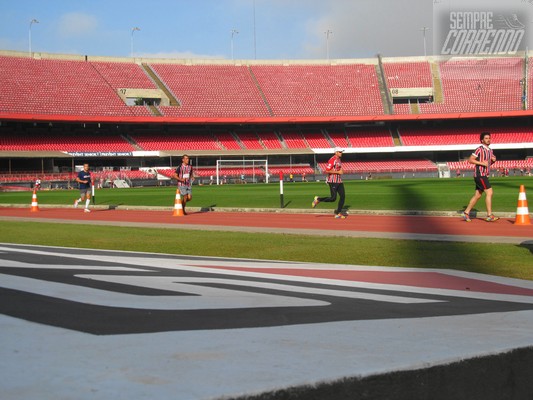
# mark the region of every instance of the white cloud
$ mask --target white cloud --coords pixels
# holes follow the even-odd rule
[[[348,58],[371,57],[378,53],[391,56],[408,55],[422,55],[422,35],[419,29],[423,26],[431,26],[432,18],[432,10],[431,3],[427,4],[427,0],[379,0],[364,0],[352,1],[338,0],[331,3],[330,9],[324,12],[320,17],[307,21],[307,41],[302,45],[309,56],[319,58],[325,58],[326,52],[326,36],[324,32],[329,29],[333,32],[330,36],[329,42],[330,58]]]
[[[90,35],[96,32],[98,28],[98,22],[95,16],[87,14],[73,12],[62,15],[59,20],[58,29],[60,35],[65,37],[80,36],[85,36]]]

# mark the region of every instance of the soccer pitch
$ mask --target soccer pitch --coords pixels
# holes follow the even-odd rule
[[[459,211],[465,208],[475,189],[472,178],[459,178],[457,179],[409,179],[357,181],[349,181],[345,183],[346,193],[346,206],[349,210],[403,210],[426,211]],[[215,186],[193,186],[193,200],[188,206],[198,208],[247,208],[251,209],[280,208],[280,196],[279,183],[266,184],[227,185]],[[104,189],[96,191],[96,205],[118,206],[173,207],[176,187],[170,187],[157,187],[122,189]],[[494,190],[493,205],[494,212],[516,212],[519,185],[531,186],[533,196],[533,177],[491,178]],[[324,182],[294,183],[284,182],[284,209],[309,209],[314,195],[329,196],[329,188]],[[79,196],[76,190],[65,190],[49,191],[43,190],[38,193],[39,205],[70,205]],[[32,195],[27,192],[0,192],[0,204],[30,204]],[[336,203],[321,203],[318,208],[326,210],[334,209]],[[485,208],[483,198],[475,207],[482,213]]]

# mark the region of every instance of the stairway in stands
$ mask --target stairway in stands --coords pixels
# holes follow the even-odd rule
[[[181,105],[178,101],[174,96],[168,89],[164,83],[160,80],[156,73],[152,70],[148,64],[144,63],[143,62],[142,67],[155,83],[158,87],[159,89],[163,91],[168,98],[170,102],[170,106],[178,107]]]
[[[143,151],[144,149],[137,144],[137,143],[132,137],[127,134],[124,133],[120,135],[123,139],[133,146],[137,151]]]
[[[439,66],[437,62],[431,62],[430,65],[433,79],[434,97],[434,103],[440,104],[444,102],[443,95],[442,83],[441,80]]]
[[[251,77],[259,92],[268,111],[270,115],[270,116],[274,116],[273,110],[268,102],[266,97],[257,79],[250,66],[248,66],[248,69]]]
[[[378,54],[378,63],[375,68],[376,68],[376,74],[379,85],[380,95],[382,100],[384,112],[386,114],[393,114],[393,107],[392,100],[390,96],[389,90],[385,76],[382,59],[381,55]]]

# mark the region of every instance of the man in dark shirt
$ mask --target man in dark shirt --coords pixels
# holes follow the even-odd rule
[[[84,212],[89,213],[90,211],[89,207],[91,195],[91,173],[89,170],[89,164],[87,163],[83,165],[83,170],[78,173],[76,180],[79,184],[80,197],[74,203],[74,207],[77,208],[79,203],[85,201],[85,205]]]

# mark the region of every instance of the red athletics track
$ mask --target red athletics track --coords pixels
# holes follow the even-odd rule
[[[190,212],[187,216],[173,217],[171,211],[128,210],[114,209],[93,209],[91,213],[84,213],[82,209],[58,208],[41,208],[39,212],[30,212],[29,208],[0,208],[0,218],[24,220],[28,219],[49,220],[56,222],[73,222],[117,225],[199,229],[234,230],[312,234],[316,235],[336,230],[336,234],[345,236],[392,237],[418,239],[501,242],[518,243],[528,240],[533,240],[533,225],[519,226],[513,224],[514,219],[503,218],[495,222],[489,223],[477,218],[470,223],[465,222],[459,217],[421,216],[406,216],[352,215],[343,220],[334,219],[331,214],[276,212]]]

